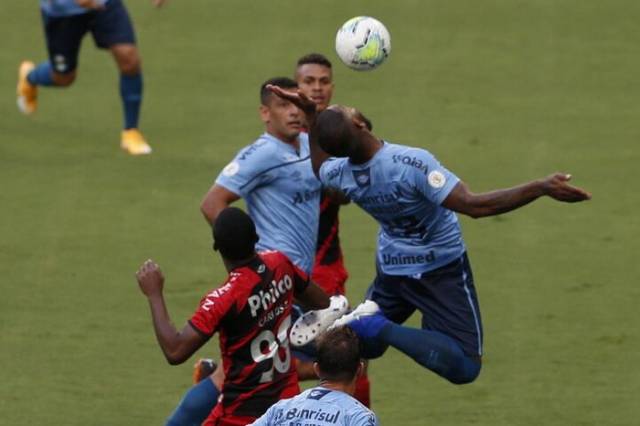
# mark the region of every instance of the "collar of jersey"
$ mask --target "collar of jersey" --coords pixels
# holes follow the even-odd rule
[[[298,141],[300,145],[300,152],[297,151],[293,145],[283,141],[272,135],[266,132],[261,136],[267,139],[273,141],[277,143],[285,149],[289,151],[299,157],[301,157],[303,148],[302,144],[302,140],[298,137]]]

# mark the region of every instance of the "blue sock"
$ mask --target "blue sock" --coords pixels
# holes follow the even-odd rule
[[[27,75],[27,79],[30,83],[34,85],[45,86],[51,86],[55,85],[53,81],[53,72],[49,61],[46,61],[39,64]]]
[[[475,380],[479,374],[481,367],[479,360],[465,355],[459,344],[452,338],[439,332],[427,330],[410,328],[390,322],[382,328],[377,338],[401,351],[423,366],[455,384],[462,384],[469,383]]]
[[[138,128],[138,124],[140,107],[142,99],[143,83],[142,74],[139,74],[132,76],[121,74],[120,79],[120,92],[123,105],[124,115],[124,129]]]
[[[216,405],[220,393],[209,376],[189,389],[175,410],[167,420],[166,426],[190,426],[195,425],[199,426],[207,417]]]

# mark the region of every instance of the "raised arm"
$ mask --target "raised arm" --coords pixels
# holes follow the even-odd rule
[[[164,277],[158,265],[151,260],[147,260],[141,267],[136,274],[140,289],[147,298],[149,303],[153,325],[158,342],[166,359],[172,365],[182,364],[205,343],[206,339],[187,323],[181,331],[177,330],[171,321],[163,296]]]
[[[207,221],[211,224],[213,224],[219,213],[225,208],[240,198],[240,196],[218,184],[214,184],[209,190],[205,196],[201,204],[201,211]]]
[[[475,218],[497,215],[517,209],[543,196],[548,196],[559,201],[572,203],[591,199],[591,194],[568,183],[571,178],[570,174],[556,173],[545,178],[520,185],[511,188],[476,194],[471,192],[465,183],[460,181],[445,199],[442,205],[451,210]]]

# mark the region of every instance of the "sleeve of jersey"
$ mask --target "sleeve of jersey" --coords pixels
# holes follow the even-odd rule
[[[378,426],[379,424],[378,420],[376,416],[373,412],[369,411],[362,411],[357,414],[351,418],[350,425],[357,426]]]
[[[319,179],[323,186],[332,188],[341,189],[340,184],[340,177],[344,162],[343,159],[335,158],[332,157],[323,162],[320,168],[319,173]]]
[[[431,154],[424,150],[419,150],[415,157],[424,163],[424,167],[411,167],[410,170],[412,182],[420,192],[424,194],[427,199],[440,206],[460,180],[457,176],[441,165],[439,161]]]
[[[234,294],[230,291],[231,287],[230,282],[223,286],[207,294],[201,301],[199,306],[189,321],[192,327],[206,338],[210,338],[216,332],[221,321],[234,304]]]
[[[274,160],[277,160],[276,153],[271,144],[263,140],[259,140],[242,149],[229,164],[226,165],[216,179],[216,184],[220,185],[243,198],[254,189],[268,183],[272,177],[270,173],[274,164]]]

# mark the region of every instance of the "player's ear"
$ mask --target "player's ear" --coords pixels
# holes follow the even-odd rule
[[[260,105],[259,110],[260,117],[261,119],[264,123],[268,123],[270,120],[270,112],[269,108],[265,105]]]
[[[366,123],[357,116],[353,116],[352,118],[352,122],[357,129],[359,130],[363,130],[367,129],[367,127]]]
[[[358,368],[356,372],[356,378],[358,378],[364,375],[365,368],[365,364],[364,361],[360,361]]]
[[[315,374],[319,379],[320,377],[320,371],[319,366],[317,362],[314,362],[312,367]]]

